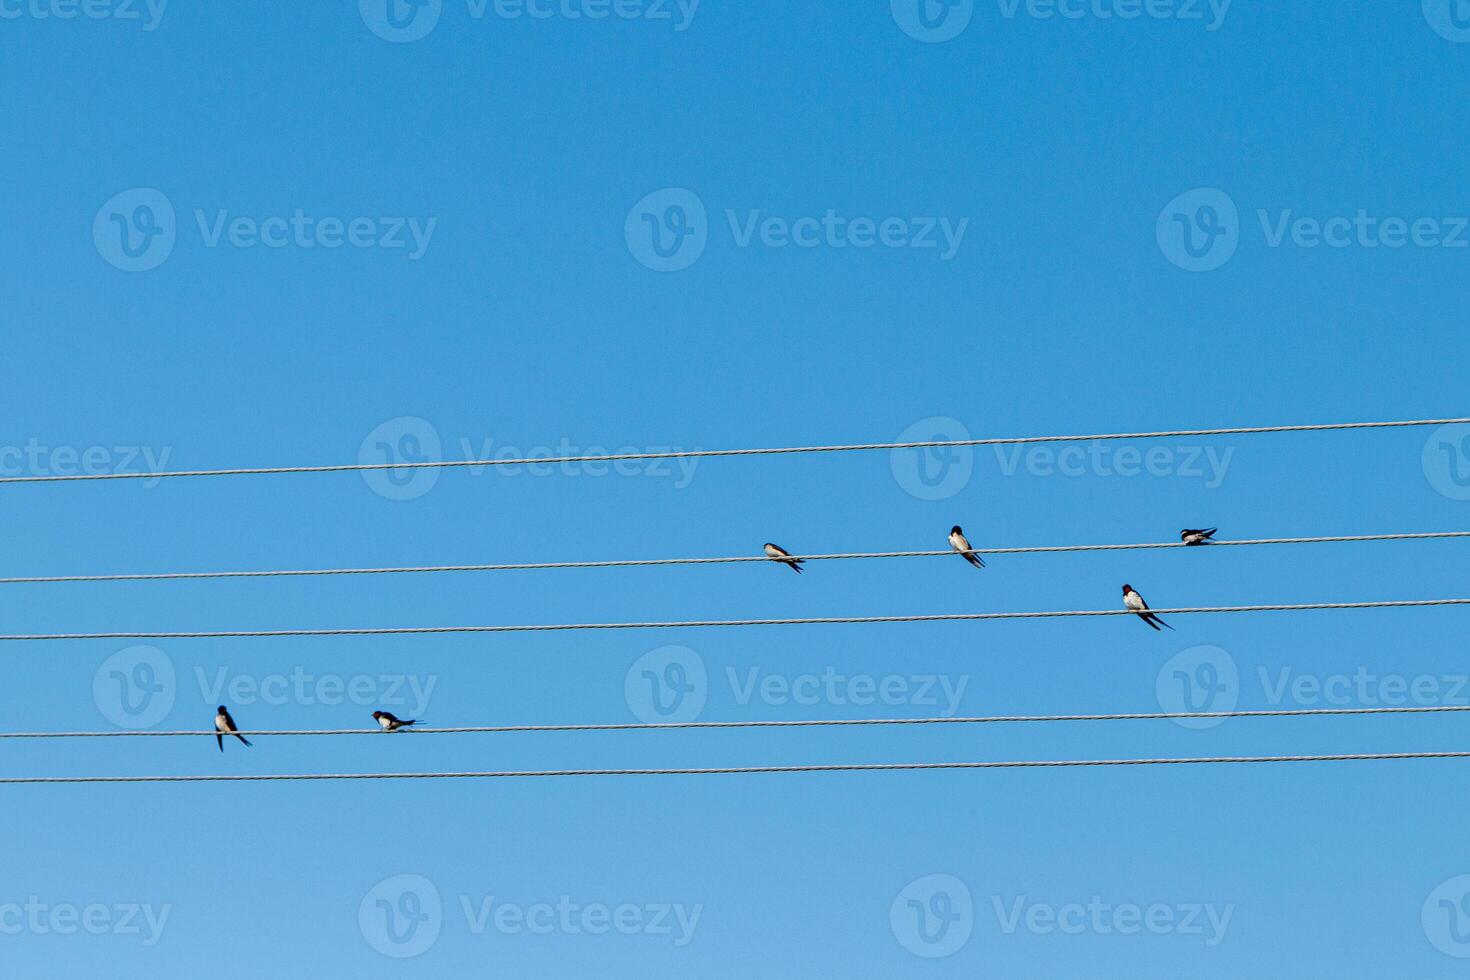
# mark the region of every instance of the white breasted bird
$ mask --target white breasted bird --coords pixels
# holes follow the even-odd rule
[[[384,732],[393,732],[416,724],[419,719],[399,719],[390,712],[382,711],[374,711],[372,715]]]
[[[960,526],[956,525],[952,529],[948,537],[949,544],[953,549],[961,554],[969,563],[978,568],[985,568],[985,563],[972,549]]]
[[[1185,529],[1180,532],[1181,541],[1187,546],[1195,546],[1207,544],[1219,528],[1210,528],[1208,529]]]
[[[1128,584],[1122,586],[1124,604],[1126,608],[1137,613],[1142,620],[1156,630],[1160,631],[1161,626],[1171,630],[1175,629],[1149,610],[1149,607],[1141,595]]]
[[[785,564],[798,574],[802,572],[800,559],[793,559],[786,550],[772,543],[766,542],[764,546],[764,553],[773,560]]]
[[[253,744],[238,732],[236,724],[225,706],[220,705],[215,719],[216,735],[218,745],[221,752],[223,752],[223,735],[228,734],[233,735],[248,747]]]

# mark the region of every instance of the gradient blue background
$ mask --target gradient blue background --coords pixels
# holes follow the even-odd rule
[[[473,20],[458,2],[415,44],[379,40],[351,4],[171,6],[155,32],[121,21],[0,20],[4,358],[0,443],[172,447],[171,468],[354,462],[369,430],[399,415],[429,419],[456,456],[461,438],[510,445],[725,447],[889,440],[920,418],[950,415],[979,436],[1464,415],[1466,250],[1266,247],[1253,213],[1465,215],[1469,49],[1432,32],[1418,6],[1236,3],[1218,32],[1198,22],[1008,19],[986,2],[954,41],[922,45],[900,31],[886,3],[703,2],[689,31],[647,21]],[[1425,896],[1470,866],[1462,763],[1409,763],[847,775],[5,788],[0,902],[170,904],[164,937],[0,936],[0,962],[9,976],[573,976],[1463,976],[1419,925]],[[752,554],[768,538],[804,552],[940,547],[955,521],[981,546],[1168,540],[1185,524],[1218,524],[1229,537],[1465,529],[1470,506],[1439,493],[1420,467],[1427,429],[1193,441],[1236,453],[1218,489],[1195,477],[1006,475],[989,448],[957,497],[929,503],[904,492],[883,453],[702,461],[687,488],[659,478],[444,474],[424,497],[390,502],[353,475],[7,486],[0,530],[3,575]],[[711,669],[707,720],[933,714],[926,707],[737,704],[724,670],[964,676],[963,714],[1156,710],[1155,675],[1181,649],[1215,643],[1240,664],[1243,707],[1268,707],[1257,672],[1463,675],[1466,612],[1443,610],[1179,617],[1162,636],[1126,619],[529,635],[164,642],[180,684],[166,728],[207,728],[213,712],[194,671],[435,677],[429,720],[442,725],[631,721],[623,675],[648,649],[690,645]],[[1466,596],[1462,544],[1436,543],[994,558],[982,574],[955,560],[821,563],[800,578],[767,566],[5,588],[4,632],[407,625],[1113,608],[1124,580],[1161,605]],[[596,735],[271,739],[220,756],[212,739],[3,743],[5,775],[259,773],[727,765],[1464,749],[1466,722],[1455,716],[1232,721],[1204,733],[1164,723]],[[703,905],[694,942],[675,949],[667,937],[470,934],[458,896]],[[0,729],[110,729],[92,696],[93,673],[123,642],[7,643]],[[204,247],[193,211],[438,218],[429,252]],[[723,209],[802,215],[969,217],[961,252],[736,247]],[[1004,934],[991,904],[1089,902],[1234,904],[1226,941],[1211,949],[1197,936]],[[128,187],[158,187],[179,210],[180,242],[158,270],[128,275],[101,259],[90,234],[98,207]],[[1165,202],[1199,186],[1224,188],[1242,209],[1240,251],[1218,272],[1191,275],[1168,262],[1154,238]],[[670,185],[698,193],[713,224],[708,251],[687,271],[661,275],[636,262],[622,236],[629,208]],[[421,958],[385,960],[358,930],[358,903],[384,877],[424,874],[445,898],[443,935]],[[956,875],[975,895],[974,937],[943,961],[913,957],[889,930],[889,902],[915,877]],[[242,727],[357,727],[370,708],[237,705]]]

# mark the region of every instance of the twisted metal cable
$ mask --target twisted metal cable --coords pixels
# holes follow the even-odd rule
[[[1353,706],[1301,709],[1248,709],[1213,712],[1151,712],[1104,714],[1028,715],[860,719],[762,720],[686,722],[484,726],[474,727],[415,727],[401,729],[411,734],[487,734],[640,731],[716,729],[838,727],[1020,723],[1249,718],[1470,712],[1470,705],[1433,705],[1429,706]],[[166,731],[0,732],[0,739],[51,739],[135,737],[156,738],[215,736],[216,730]],[[345,736],[386,734],[379,728],[363,729],[283,730],[240,730],[241,736]]]
[[[132,573],[81,575],[0,577],[0,585],[16,584],[286,577],[464,572],[729,564],[740,563],[769,563],[775,560],[765,556],[714,557],[419,566],[194,572]],[[1213,540],[1203,546],[1187,546],[1181,542],[978,548],[973,551],[981,555],[1024,554],[1167,549],[1172,548],[1311,544],[1469,538],[1470,531],[1430,532],[1231,540]],[[790,560],[807,561],[925,557],[956,557],[959,553],[951,549],[937,550],[792,555]]]
[[[1023,444],[1034,443],[1142,439],[1391,428],[1470,423],[1470,418],[1217,428],[1144,432],[1040,436],[766,448],[645,452],[508,459],[448,460],[269,467],[245,467],[180,471],[116,472],[96,474],[38,475],[0,477],[0,483],[29,483],[220,476],[263,475],[432,468],[473,467],[748,456]]]
[[[1124,616],[1137,616],[1137,612],[1126,609],[1102,610],[926,614],[852,617],[818,617],[560,624],[334,628],[322,629],[303,628],[266,630],[162,631],[127,631],[38,634],[0,634],[0,641],[242,638],[345,636],[377,636],[648,629],[937,622]],[[1446,598],[1442,599],[1244,605],[1207,607],[1154,608],[1149,611],[1157,615],[1435,607],[1469,605],[1470,598]]]
[[[226,775],[19,777],[0,777],[0,785],[149,783],[264,782],[518,778],[581,776],[645,776],[917,771],[1177,765],[1421,760],[1470,758],[1470,751],[1423,752],[1123,759],[844,764],[690,768],[645,768],[454,772]]]

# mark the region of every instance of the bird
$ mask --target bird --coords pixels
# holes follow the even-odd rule
[[[223,734],[232,734],[248,747],[253,744],[243,736],[239,734],[235,722],[224,705],[220,705],[215,720],[216,736],[220,751],[223,752]]]
[[[415,725],[418,720],[414,719],[403,720],[386,711],[374,711],[372,715],[384,732],[393,732],[405,727]]]
[[[1219,528],[1210,528],[1208,529],[1185,529],[1180,532],[1181,541],[1187,546],[1195,546],[1207,544]]]
[[[773,560],[785,564],[797,573],[801,573],[802,560],[791,558],[790,554],[782,548],[772,543],[766,542],[764,546],[764,553]]]
[[[1173,630],[1174,628],[1149,611],[1149,607],[1143,598],[1128,583],[1122,586],[1124,604],[1126,608],[1137,613],[1142,620],[1158,632],[1162,626]]]
[[[956,525],[952,529],[948,538],[949,543],[953,549],[962,554],[966,561],[978,568],[985,568],[985,563],[972,549],[960,526]]]

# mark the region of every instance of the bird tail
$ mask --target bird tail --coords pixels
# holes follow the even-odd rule
[[[799,560],[791,560],[786,563],[798,574],[802,573],[803,569],[799,566],[803,563]]]
[[[1174,627],[1173,627],[1155,615],[1152,618],[1154,622],[1174,632]]]
[[[242,735],[237,734],[234,736],[241,741],[245,746],[250,747],[254,743],[252,743]]]
[[[1203,532],[1202,536],[1207,539],[1212,538],[1215,534],[1219,528],[1211,528]]]
[[[965,552],[965,559],[978,568],[984,568],[986,563],[976,554],[972,552]]]
[[[217,733],[216,736],[218,746],[220,752],[223,752],[223,744],[222,735]]]

